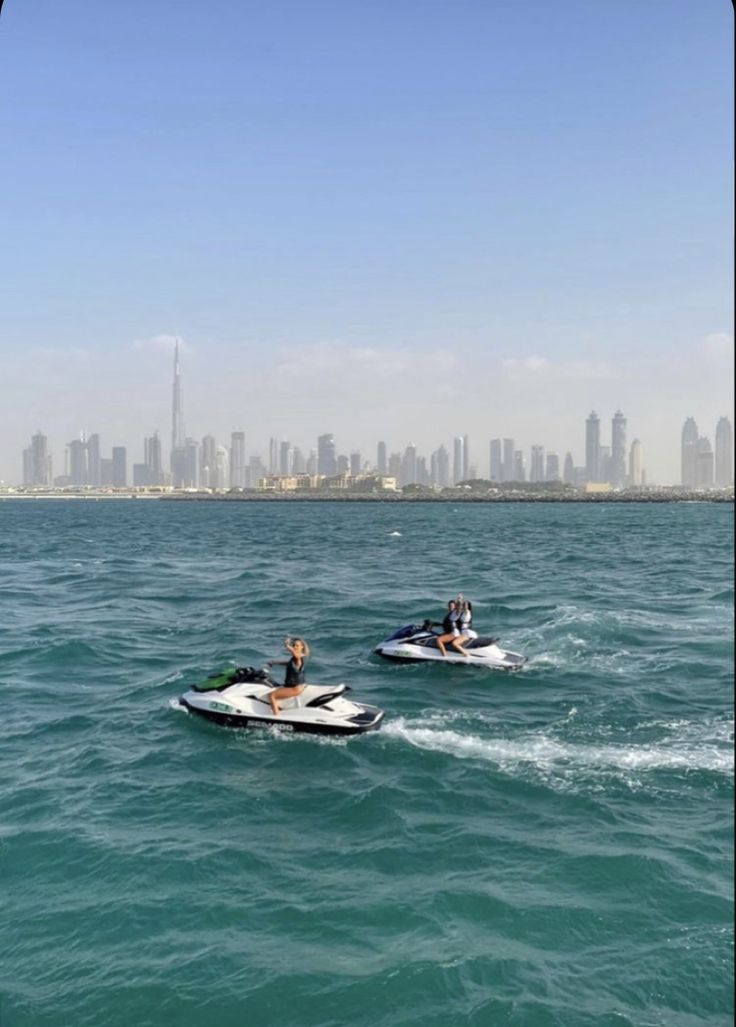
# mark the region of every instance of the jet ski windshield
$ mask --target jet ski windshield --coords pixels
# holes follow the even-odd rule
[[[421,631],[421,626],[410,624],[400,628],[390,636],[386,641],[393,641],[411,637]]]

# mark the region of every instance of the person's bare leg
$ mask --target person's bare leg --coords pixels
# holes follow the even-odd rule
[[[463,644],[469,640],[467,636],[460,636],[454,638],[451,643],[451,646],[458,652],[464,656],[468,657],[469,655],[467,651],[463,648]]]
[[[441,653],[444,658],[446,655],[445,643],[451,640],[454,636],[450,634],[446,634],[437,637],[437,646]]]

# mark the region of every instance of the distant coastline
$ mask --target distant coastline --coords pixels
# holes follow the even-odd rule
[[[441,493],[423,489],[400,492],[369,492],[326,490],[311,490],[284,492],[245,491],[202,491],[163,489],[122,489],[68,488],[39,490],[23,489],[0,489],[0,500],[130,500],[182,502],[331,503],[379,503],[386,504],[427,503],[588,503],[666,503],[689,502],[734,504],[734,488],[703,491],[693,491],[675,487],[662,487],[643,490],[629,490],[586,493],[580,490],[526,489],[490,491],[470,488],[445,489]]]

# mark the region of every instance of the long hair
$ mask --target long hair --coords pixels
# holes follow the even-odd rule
[[[302,644],[303,650],[303,658],[305,659],[310,656],[310,651],[309,646],[305,640],[301,638],[295,638],[292,640],[293,644],[298,643]]]

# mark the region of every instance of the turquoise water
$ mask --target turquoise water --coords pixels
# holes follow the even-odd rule
[[[3,699],[0,793],[0,1023],[2,1027],[264,1025],[283,1027],[509,1025],[591,1027],[726,1025],[732,1021],[732,507],[703,504],[644,506],[531,505],[493,506],[401,505],[9,501],[0,504],[0,677]],[[310,680],[350,682],[355,696],[387,709],[382,731],[347,741],[232,732],[198,721],[170,704],[192,681],[230,661],[255,663],[276,654],[286,633],[303,633],[311,643]],[[401,623],[440,614],[444,600],[460,589],[474,600],[477,627],[531,658],[521,674],[384,662],[370,653],[373,645]]]

